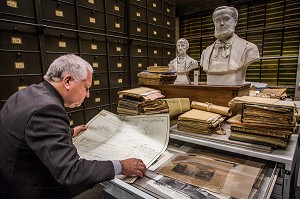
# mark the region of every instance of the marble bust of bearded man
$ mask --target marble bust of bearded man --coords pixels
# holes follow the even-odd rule
[[[207,85],[240,85],[245,83],[246,71],[248,66],[259,58],[259,54],[258,47],[254,44],[239,37],[234,33],[238,18],[238,11],[234,7],[222,6],[215,9],[212,17],[215,27],[215,36],[217,40],[203,51],[201,55],[200,65],[207,74]]]

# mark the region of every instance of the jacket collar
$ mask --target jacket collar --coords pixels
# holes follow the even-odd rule
[[[64,106],[64,101],[62,97],[59,93],[48,81],[45,81],[41,83],[52,93],[56,96],[63,106]]]

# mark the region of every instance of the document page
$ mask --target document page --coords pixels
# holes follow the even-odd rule
[[[134,157],[142,159],[147,168],[166,150],[169,139],[169,115],[167,114],[144,115],[132,116],[119,116],[107,111],[103,110],[87,123],[87,129],[73,140],[80,156],[81,157],[90,160],[120,160]]]

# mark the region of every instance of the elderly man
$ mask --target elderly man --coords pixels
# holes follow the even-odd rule
[[[196,68],[198,68],[198,64],[196,60],[187,55],[186,51],[188,50],[189,46],[189,42],[184,38],[180,38],[177,42],[176,49],[177,47],[177,57],[171,61],[168,65],[170,69],[175,71],[177,75],[177,77],[174,83],[175,84],[190,84],[190,80],[188,76],[190,70],[192,70]]]
[[[89,89],[92,83],[92,66],[80,57],[75,55],[65,55],[56,59],[50,66],[44,78],[46,81],[36,85],[32,85],[13,94],[7,101],[0,112],[0,194],[0,198],[15,199],[19,198],[36,199],[66,199],[70,198],[69,187],[75,185],[89,185],[112,179],[118,174],[133,175],[143,177],[146,169],[144,164],[141,159],[131,158],[124,160],[91,161],[80,158],[72,141],[72,136],[76,135],[86,127],[80,126],[71,129],[69,126],[69,118],[63,106],[71,108],[80,106],[86,97],[89,97]]]
[[[259,58],[259,54],[258,49],[256,45],[252,43],[240,38],[234,33],[238,18],[238,11],[234,7],[222,6],[215,9],[212,17],[215,27],[215,36],[217,39],[213,44],[209,46],[202,52],[200,64],[203,69],[207,74],[207,85],[239,85],[245,83],[246,70],[249,65]]]

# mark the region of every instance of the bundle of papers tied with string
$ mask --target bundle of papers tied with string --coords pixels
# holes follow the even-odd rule
[[[181,131],[183,131],[201,134],[206,134],[210,135],[214,133],[217,127],[218,127],[222,124],[221,123],[227,118],[219,114],[195,109],[191,109],[191,110],[179,116],[177,128]]]
[[[168,106],[166,102],[165,101],[161,101],[158,99],[164,98],[164,94],[163,96],[160,91],[155,89],[144,87],[140,87],[138,88],[131,89],[120,91],[118,92],[119,96],[119,98],[117,110],[118,114],[129,115],[149,114],[166,113],[168,112]]]

